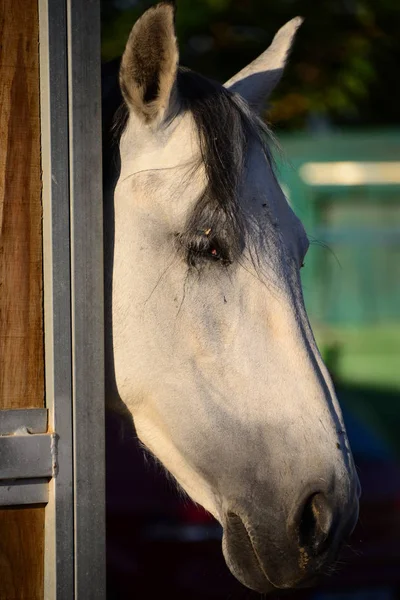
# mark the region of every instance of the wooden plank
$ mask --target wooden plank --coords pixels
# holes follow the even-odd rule
[[[44,539],[44,522],[45,512],[43,506],[33,508],[7,508],[0,510],[0,600],[43,600],[44,564],[44,549],[43,544],[38,544],[38,540]]]
[[[37,0],[0,0],[0,409],[44,407],[44,382],[42,296],[42,228],[40,150],[38,25]],[[42,600],[44,579],[44,507],[30,508],[13,508],[0,510],[0,600]]]
[[[0,409],[39,407],[44,405],[43,319],[42,292],[42,220],[40,154],[39,85],[38,17],[37,0],[0,0],[0,361]]]

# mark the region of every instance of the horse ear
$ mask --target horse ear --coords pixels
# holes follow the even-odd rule
[[[175,87],[179,57],[174,23],[175,11],[175,3],[164,1],[147,10],[135,24],[131,32],[122,58],[120,70],[120,84],[122,93],[127,104],[145,123],[150,123],[165,116],[175,91]]]
[[[269,48],[255,60],[228,81],[225,85],[225,87],[236,93],[240,94],[256,111],[261,111],[271,93],[280,80],[298,28],[304,20],[300,17],[296,17],[284,25],[276,34]]]

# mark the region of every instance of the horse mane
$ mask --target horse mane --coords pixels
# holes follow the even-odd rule
[[[186,224],[185,230],[179,234],[180,243],[187,249],[189,264],[192,264],[210,248],[217,248],[224,262],[232,262],[239,257],[243,249],[246,230],[246,222],[240,205],[240,187],[246,167],[249,143],[255,140],[261,145],[268,163],[273,167],[273,160],[269,146],[274,139],[268,126],[255,114],[241,97],[225,88],[220,84],[184,67],[179,67],[177,75],[177,87],[183,110],[187,110],[192,114],[198,135],[201,154],[199,164],[194,167],[204,166],[207,184]],[[127,124],[129,113],[126,104],[122,101],[114,116],[113,128],[113,142],[117,144]]]

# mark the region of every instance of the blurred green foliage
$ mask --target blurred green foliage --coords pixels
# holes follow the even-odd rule
[[[400,49],[400,0],[265,0],[178,0],[177,25],[181,56],[181,63],[220,81],[224,81],[253,59],[267,47],[277,29],[293,16],[302,15],[305,21],[298,35],[292,59],[285,76],[273,98],[268,117],[274,124],[286,129],[304,127],[311,118],[326,123],[364,125],[368,124],[385,125],[399,123],[400,91],[399,77]],[[121,55],[132,24],[145,9],[154,3],[148,0],[102,0],[103,60],[108,61]]]

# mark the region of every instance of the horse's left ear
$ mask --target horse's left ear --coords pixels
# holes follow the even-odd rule
[[[256,111],[261,111],[271,93],[280,80],[282,76],[297,30],[304,20],[300,17],[296,17],[284,25],[276,34],[269,48],[255,60],[228,81],[225,85],[225,87],[242,96]]]
[[[157,121],[161,121],[167,114],[176,93],[176,80],[179,57],[174,23],[175,11],[175,1],[165,0],[147,10],[136,23],[131,32],[122,58],[120,70],[120,87],[125,100],[130,109],[147,124]]]

